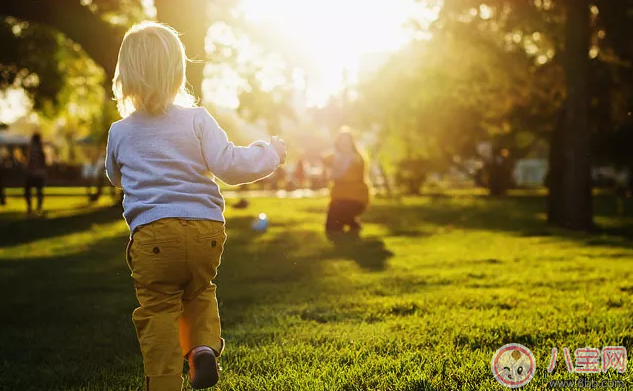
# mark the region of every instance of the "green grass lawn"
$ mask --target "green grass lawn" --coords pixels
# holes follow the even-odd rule
[[[248,210],[227,209],[228,241],[217,281],[226,350],[220,361],[223,371],[217,390],[501,390],[490,372],[491,355],[506,342],[522,343],[533,351],[537,364],[536,376],[525,389],[542,389],[552,379],[577,379],[578,375],[568,373],[560,353],[554,375],[546,372],[552,347],[575,349],[584,347],[623,346],[633,353],[633,273],[633,217],[615,217],[615,201],[600,196],[595,209],[603,231],[590,235],[568,234],[549,228],[544,221],[545,198],[519,195],[499,200],[465,194],[452,197],[426,197],[390,202],[377,200],[366,216],[363,242],[334,249],[321,234],[327,199],[253,199]],[[11,198],[8,208],[0,209],[0,390],[143,390],[142,362],[130,316],[136,302],[124,255],[128,232],[117,208],[107,208],[108,199],[100,205],[86,208],[84,198],[59,196],[48,199],[46,219],[24,220],[21,199]],[[251,219],[260,212],[268,213],[271,225],[268,233],[256,234],[250,228]],[[588,378],[620,380],[633,385],[631,370],[622,375],[611,371]]]

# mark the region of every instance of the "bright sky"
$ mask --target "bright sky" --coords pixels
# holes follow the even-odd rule
[[[342,74],[345,68],[349,71],[352,79],[356,77],[361,60],[377,53],[394,51],[412,38],[412,32],[405,29],[404,24],[413,17],[428,21],[435,20],[439,8],[431,9],[412,0],[322,0],[316,1],[294,0],[243,0],[244,10],[248,19],[254,22],[262,22],[272,25],[297,46],[296,50],[309,62],[308,79],[308,102],[314,104],[324,103],[328,96],[341,89]],[[437,0],[438,6],[443,2]]]
[[[4,91],[0,91],[0,123],[10,124],[28,113],[31,107],[30,101],[22,89],[10,88]]]

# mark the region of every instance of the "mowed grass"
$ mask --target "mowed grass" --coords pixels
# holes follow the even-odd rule
[[[605,229],[593,234],[568,234],[548,227],[544,221],[544,197],[518,195],[498,200],[465,194],[452,197],[404,198],[401,202],[377,200],[366,215],[362,242],[338,248],[329,245],[322,232],[327,199],[252,199],[248,210],[227,209],[228,241],[217,281],[226,350],[220,360],[223,371],[217,390],[492,390],[504,388],[492,378],[490,358],[501,345],[512,342],[524,344],[534,352],[538,367],[535,377],[525,389],[543,389],[550,379],[578,379],[567,371],[561,354],[554,375],[546,372],[552,347],[575,349],[584,347],[623,346],[633,353],[633,278],[632,217],[616,217],[615,201],[605,196],[597,198],[597,220]],[[21,214],[22,201],[14,197],[0,213],[0,390],[143,390],[142,363],[130,315],[136,305],[133,288],[123,256],[128,234],[118,208],[107,207],[109,200],[88,208],[81,197],[57,197],[47,199],[48,217],[26,221]],[[260,235],[249,228],[253,217],[262,212],[269,214],[270,230]],[[630,370],[621,376],[610,370],[607,374],[591,375],[588,379],[633,381]]]

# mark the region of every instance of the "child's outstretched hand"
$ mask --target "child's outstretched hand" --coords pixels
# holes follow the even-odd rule
[[[271,143],[274,147],[280,159],[280,164],[284,164],[286,159],[287,153],[284,141],[277,136],[273,136],[271,140]]]

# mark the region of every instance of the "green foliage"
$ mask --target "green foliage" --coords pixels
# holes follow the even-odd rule
[[[230,78],[237,79],[237,96],[239,100],[238,113],[246,120],[252,122],[263,121],[269,134],[280,134],[284,121],[291,121],[295,123],[299,120],[292,106],[293,97],[296,92],[293,87],[292,73],[296,65],[292,54],[279,43],[279,37],[273,36],[270,31],[244,20],[240,14],[235,12],[233,18],[223,17],[211,26],[208,43],[210,47],[209,60],[213,65],[207,77],[211,78],[232,76]],[[233,8],[225,5],[224,12]]]
[[[66,78],[65,82],[58,94],[57,115],[71,116],[80,121],[88,122],[102,111],[102,103],[106,96],[104,85],[106,76],[101,68],[75,44],[68,39],[64,39],[64,45],[57,53],[58,63]]]
[[[279,86],[269,91],[264,90],[262,86],[262,81],[257,79],[255,75],[249,75],[247,79],[248,86],[246,90],[239,95],[240,105],[237,112],[247,120],[252,121],[262,120],[266,123],[268,132],[272,135],[280,134],[282,127],[282,121],[285,119],[296,119],[294,111],[290,104],[294,92],[292,89]]]
[[[105,94],[103,85],[105,77],[102,69],[75,43],[53,29],[39,25],[16,21],[5,17],[2,31],[11,35],[4,36],[7,50],[0,55],[0,88],[6,88],[11,86],[23,88],[34,101],[34,109],[48,119],[71,116],[77,120],[87,122],[99,113]]]
[[[390,148],[401,156],[417,156],[432,160],[441,166],[477,156],[477,144],[487,140],[501,147],[519,150],[529,147],[534,139],[550,130],[551,118],[560,106],[562,95],[558,87],[559,67],[537,64],[525,51],[506,47],[503,35],[493,29],[488,23],[477,27],[468,22],[455,21],[445,22],[440,20],[431,40],[414,42],[395,55],[376,77],[361,85],[359,104],[366,121],[380,123],[384,128],[383,135]]]
[[[147,19],[147,9],[145,8],[142,0],[81,0],[82,4],[88,7],[93,12],[100,15],[105,19],[113,23],[129,26],[142,20]]]
[[[279,133],[283,120],[294,120],[294,114],[290,104],[291,96],[289,79],[282,67],[279,72],[283,79],[277,86],[267,86],[261,75],[266,69],[265,61],[270,55],[259,50],[256,61],[238,61],[246,41],[256,41],[254,32],[236,11],[237,0],[219,0],[155,1],[155,8],[140,0],[43,0],[38,8],[29,8],[18,0],[11,0],[0,5],[0,15],[5,15],[0,26],[0,43],[5,49],[0,55],[0,88],[11,86],[25,87],[35,101],[35,109],[48,118],[75,116],[72,121],[82,123],[99,116],[98,111],[109,87],[122,34],[129,25],[155,15],[159,20],[170,24],[180,31],[189,56],[196,61],[189,64],[188,78],[194,92],[200,97],[205,62],[221,63],[237,73],[246,87],[240,91],[241,112],[248,120],[265,120],[270,133]],[[205,56],[205,37],[210,24],[224,25],[229,34],[238,39],[225,41],[219,40],[213,34],[209,43],[213,50]]]
[[[103,102],[107,95],[107,77],[102,68],[103,64],[97,64],[78,43],[62,33],[63,20],[55,20],[56,15],[46,15],[47,23],[38,23],[43,13],[48,13],[49,4],[41,4],[41,8],[35,8],[32,12],[32,20],[19,20],[11,16],[2,17],[0,39],[5,49],[0,56],[0,88],[15,86],[23,88],[27,91],[34,102],[34,108],[41,116],[43,129],[55,128],[58,120],[62,119],[75,136],[88,135],[98,129],[98,140],[105,132],[102,118],[108,117],[109,110],[104,110]],[[127,24],[143,19],[143,8],[140,0],[122,0],[118,1],[96,0],[80,2],[91,12],[114,23]],[[112,39],[117,39],[114,29],[110,35]],[[115,11],[124,16],[117,19],[114,14]],[[63,3],[59,2],[54,6],[65,7]],[[72,23],[80,24],[79,20],[71,19]],[[25,10],[15,6],[19,13]],[[5,4],[10,11],[11,4]]]
[[[58,103],[58,95],[66,80],[66,75],[61,65],[58,61],[58,54],[62,47],[62,42],[57,32],[49,28],[37,25],[19,21],[13,18],[0,16],[0,63],[0,89],[11,87],[19,87],[24,89],[34,101],[36,109],[41,109],[46,102]]]
[[[439,18],[428,31],[414,20],[411,25],[431,38],[414,42],[397,53],[385,67],[360,86],[360,99],[352,109],[363,124],[380,124],[386,151],[392,156],[425,158],[445,166],[471,158],[479,158],[475,146],[486,140],[497,148],[508,148],[512,160],[528,155],[534,146],[548,144],[555,129],[561,126],[566,93],[564,63],[564,16],[565,2],[546,0],[530,1],[487,0],[446,0]],[[598,2],[591,8],[592,46],[589,54],[592,58],[589,83],[592,96],[589,117],[597,145],[601,145],[633,109],[633,73],[629,72],[633,54],[628,43],[633,16],[633,2]],[[595,152],[604,163],[618,158],[596,147]]]

